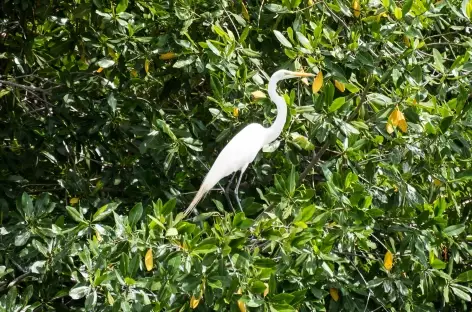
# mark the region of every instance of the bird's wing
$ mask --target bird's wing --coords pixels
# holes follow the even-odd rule
[[[235,135],[232,139],[224,148],[220,153],[211,168],[204,181],[204,184],[214,186],[219,180],[240,169],[254,160],[260,150],[263,146],[266,132],[266,128],[259,124],[254,123],[248,125]]]

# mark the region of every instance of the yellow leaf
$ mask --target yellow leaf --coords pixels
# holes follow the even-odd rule
[[[239,115],[239,109],[236,107],[234,107],[233,110],[233,115],[234,117],[238,117]]]
[[[313,0],[308,0],[307,2],[308,6],[313,6],[314,2],[313,4]]]
[[[255,99],[266,98],[265,92],[264,94],[262,91],[255,91],[251,93],[252,97]]]
[[[111,57],[115,58],[116,57],[116,53],[109,47],[108,48],[108,52]]]
[[[392,112],[388,118],[387,128],[386,129],[388,133],[392,133],[393,131],[393,127],[399,127],[401,131],[405,132],[406,134],[407,130],[407,125],[405,117],[403,113],[396,107],[393,112]]]
[[[399,20],[402,18],[402,12],[401,8],[397,7],[395,7],[394,13],[395,17]]]
[[[401,131],[405,132],[406,134],[407,130],[407,125],[405,117],[403,113],[397,108],[397,124]]]
[[[343,92],[345,91],[345,87],[344,83],[340,82],[336,80],[334,81],[335,86],[339,91]]]
[[[410,41],[407,36],[403,36],[403,40],[406,46],[410,47]]]
[[[389,271],[390,271],[393,266],[393,254],[389,251],[387,251],[384,257],[384,266],[388,272]]]
[[[238,300],[237,303],[238,307],[241,312],[246,312],[246,308],[245,303],[240,300]],[[240,287],[236,293],[238,294],[242,294],[242,291]]]
[[[107,298],[109,305],[113,305],[115,301],[114,300],[111,294],[110,293],[109,291],[107,294]]]
[[[78,203],[79,202],[79,198],[73,197],[75,198],[71,198],[70,200],[70,204],[73,205]]]
[[[96,229],[95,231],[95,235],[98,241],[101,242],[103,240],[100,234]]]
[[[359,17],[360,15],[360,4],[359,0],[354,0],[352,6],[352,7],[354,11],[354,15],[355,17]]]
[[[145,264],[147,271],[151,271],[153,267],[153,259],[152,248],[149,248],[145,256]]]
[[[407,124],[405,119],[404,117],[400,120],[399,121],[398,126],[402,132],[406,133],[407,131]]]
[[[245,303],[239,300],[238,300],[237,304],[240,311],[242,312],[246,312],[246,308]]]
[[[131,70],[131,74],[133,77],[137,77],[137,75],[138,75],[136,70],[134,69]]]
[[[443,183],[439,180],[435,178],[434,179],[433,181],[434,185],[439,186]]]
[[[247,9],[244,3],[245,2],[241,2],[242,8],[242,14],[244,18],[248,21],[250,20],[249,14]]]
[[[145,62],[145,72],[148,73],[149,71],[149,63],[150,63],[148,59],[146,59]]]
[[[97,69],[97,73],[101,73],[102,72],[104,68],[100,67],[101,68]]]
[[[269,285],[267,283],[263,283],[266,285],[266,289],[264,291],[263,296],[266,297],[269,293]]]
[[[387,17],[388,16],[386,12],[383,12],[377,15],[377,22],[379,22],[382,16],[383,17]]]
[[[321,69],[318,74],[314,80],[312,87],[312,89],[313,93],[317,93],[321,88],[323,83],[323,75]]]
[[[172,59],[176,57],[176,54],[173,52],[166,52],[168,53],[161,54],[159,58],[162,60],[167,60]]]
[[[192,296],[190,300],[190,307],[193,309],[197,308],[198,304],[199,306],[200,298],[195,298],[195,296]]]
[[[472,19],[472,0],[469,0],[466,6],[465,7],[465,12],[464,12],[466,16],[470,19]]]
[[[330,288],[329,292],[333,300],[337,302],[339,299],[339,294],[337,289],[335,288]]]

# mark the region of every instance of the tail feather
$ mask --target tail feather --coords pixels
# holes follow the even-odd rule
[[[202,184],[200,188],[196,194],[194,198],[184,213],[185,216],[189,215],[194,209],[199,202],[208,190],[205,186],[205,184]]]
[[[184,213],[185,216],[189,215],[194,209],[196,206],[206,193],[210,191],[218,182],[224,175],[219,174],[220,167],[219,166],[214,164],[204,179],[203,182],[200,187],[194,198]],[[217,163],[218,159],[214,162]]]

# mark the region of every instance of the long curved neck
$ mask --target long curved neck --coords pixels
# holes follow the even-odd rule
[[[267,129],[268,133],[266,140],[266,144],[270,143],[277,139],[281,133],[285,124],[287,115],[287,107],[284,98],[277,93],[277,84],[279,81],[278,77],[272,76],[269,82],[268,87],[268,91],[270,99],[274,102],[277,107],[277,115],[274,123]]]

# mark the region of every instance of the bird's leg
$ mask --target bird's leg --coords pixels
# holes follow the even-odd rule
[[[239,190],[239,186],[242,179],[242,177],[244,173],[247,168],[248,165],[245,165],[245,166],[241,168],[241,173],[239,178],[235,189],[234,190],[236,199],[238,204],[241,211],[243,211],[240,200],[238,194]]]
[[[236,176],[236,171],[232,176],[225,190],[224,189],[225,195],[225,196],[232,210],[235,211],[229,196],[230,192],[230,187],[232,183],[235,176]]]

